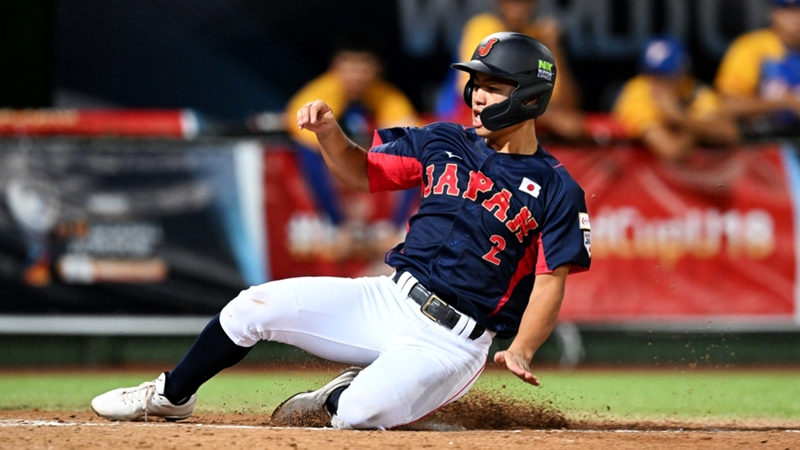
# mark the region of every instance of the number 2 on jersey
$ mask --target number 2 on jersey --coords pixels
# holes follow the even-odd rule
[[[499,265],[501,261],[497,257],[496,255],[504,250],[506,246],[506,242],[504,238],[497,235],[493,235],[489,238],[493,245],[492,249],[486,254],[481,258],[496,265]]]

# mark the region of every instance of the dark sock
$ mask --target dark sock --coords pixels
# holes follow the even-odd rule
[[[248,354],[252,347],[244,347],[236,345],[224,332],[220,323],[218,314],[207,325],[197,338],[191,347],[174,369],[167,374],[164,396],[174,404],[185,403],[191,395],[195,393],[202,384],[214,376],[222,370],[239,362]]]
[[[349,385],[337,388],[333,391],[331,393],[325,403],[325,407],[330,414],[333,415],[338,411],[338,407],[339,399],[342,393],[345,389],[349,387]]]

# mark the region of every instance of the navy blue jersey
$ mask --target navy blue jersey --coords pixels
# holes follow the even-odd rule
[[[422,185],[422,197],[418,213],[410,219],[406,241],[387,253],[386,262],[398,270],[408,270],[424,285],[443,299],[502,338],[516,334],[531,293],[536,274],[548,273],[563,265],[570,265],[572,272],[588,269],[590,264],[590,226],[583,191],[561,164],[541,147],[532,155],[499,153],[487,145],[474,129],[447,123],[435,123],[421,128],[397,128],[378,130],[368,156],[367,170],[372,191],[402,189]]]

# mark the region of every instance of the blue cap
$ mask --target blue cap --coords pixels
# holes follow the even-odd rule
[[[771,4],[776,7],[800,6],[800,0],[771,0]]]
[[[650,40],[645,47],[640,59],[640,70],[645,73],[660,75],[677,75],[684,72],[688,67],[689,60],[687,52],[683,44],[679,41],[670,37],[661,37]]]

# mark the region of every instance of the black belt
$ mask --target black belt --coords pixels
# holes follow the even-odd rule
[[[461,314],[434,293],[431,292],[420,283],[416,282],[409,292],[408,297],[413,300],[421,306],[421,312],[430,319],[449,329],[453,329],[461,318]],[[468,338],[473,341],[483,335],[485,328],[481,325],[476,323]],[[404,271],[399,271],[393,276],[393,280],[396,284]]]

